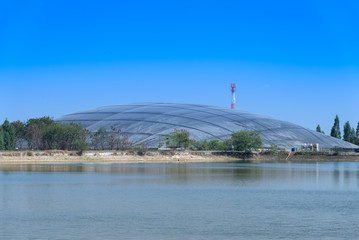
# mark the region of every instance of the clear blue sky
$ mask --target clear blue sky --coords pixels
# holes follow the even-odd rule
[[[101,106],[142,102],[165,102],[194,103],[230,107],[230,82],[236,82],[238,87],[237,98],[238,109],[266,115],[299,124],[305,127],[314,129],[319,122],[327,134],[337,113],[342,124],[348,119],[355,127],[359,119],[358,103],[359,99],[359,1],[302,0],[298,1],[210,1],[197,1],[193,0],[169,1],[110,0],[92,1],[45,0],[29,1],[10,0],[0,2],[0,79],[2,100],[0,104],[0,122],[7,118],[11,121],[20,120],[47,115],[55,118],[76,111],[85,110]]]

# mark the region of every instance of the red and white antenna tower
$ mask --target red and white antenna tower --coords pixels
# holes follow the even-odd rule
[[[235,99],[236,84],[234,83],[231,84],[232,98],[231,109],[236,109],[236,97]]]

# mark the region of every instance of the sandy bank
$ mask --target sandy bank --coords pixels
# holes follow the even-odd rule
[[[10,163],[19,164],[110,164],[133,163],[184,163],[207,162],[237,162],[243,160],[227,156],[216,156],[208,154],[192,154],[188,152],[168,152],[164,153],[154,152],[148,152],[140,155],[136,153],[124,152],[111,152],[107,151],[91,152],[85,152],[79,157],[76,152],[60,151],[49,151],[39,152],[33,151],[35,152],[4,152],[0,154],[0,164],[12,164]]]
[[[256,154],[250,157],[246,157],[239,153],[224,152],[190,151],[164,151],[166,152],[151,151],[143,153],[137,153],[122,151],[118,152],[110,151],[91,151],[85,152],[79,157],[76,152],[51,150],[53,151],[45,151],[41,152],[37,151],[11,152],[0,152],[0,164],[111,164],[134,163],[187,163],[210,162],[251,162],[255,163],[266,162],[359,162],[359,154],[343,155],[323,153],[297,153],[279,152],[271,152]]]

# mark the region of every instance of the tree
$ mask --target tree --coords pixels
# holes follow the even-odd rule
[[[15,131],[16,144],[18,145],[19,149],[22,149],[24,141],[25,141],[26,135],[26,128],[24,123],[18,120],[18,121],[13,122],[10,124],[14,127]]]
[[[210,149],[209,142],[208,144],[207,140],[203,140],[205,141],[194,141],[193,144],[194,149],[197,150],[203,151],[204,150],[213,150],[211,149]]]
[[[166,145],[170,147],[179,148],[184,148],[184,149],[188,148],[189,145],[191,141],[189,137],[189,133],[187,130],[183,129],[175,129],[173,133],[166,136]]]
[[[324,134],[324,131],[322,131],[320,126],[318,123],[316,130],[318,132]]]
[[[262,140],[260,136],[260,133],[253,131],[242,131],[238,132],[232,133],[231,142],[234,148],[234,150],[238,151],[242,151],[248,153],[249,153],[253,150],[256,150],[262,146]]]
[[[8,120],[6,119],[3,124],[2,127],[4,134],[4,149],[7,150],[11,150],[15,149],[16,145],[15,130],[13,126],[11,125],[10,124]]]
[[[344,126],[344,130],[343,139],[345,141],[350,142],[351,134],[351,127],[349,121],[347,121]]]
[[[110,134],[108,136],[108,142],[111,150],[113,150],[115,147],[116,145],[116,149],[119,150],[120,144],[120,135],[122,131],[119,129],[118,131],[115,127],[111,126],[110,125],[111,130]]]
[[[88,138],[89,131],[83,128],[80,124],[70,123],[60,123],[55,121],[48,117],[41,117],[43,118],[30,119],[24,124],[19,121],[11,123],[12,127],[13,126],[18,138],[25,138],[28,142],[29,147],[33,149],[38,149],[42,150],[51,149],[74,150],[83,150],[87,147],[86,142]]]
[[[35,149],[45,149],[45,146],[43,146],[44,142],[43,141],[43,134],[45,130],[55,123],[50,117],[43,117],[41,118],[30,119],[26,122],[25,126],[26,130],[26,134],[25,137],[27,141],[30,148]]]
[[[97,148],[98,144],[100,144],[102,150],[106,149],[105,148],[105,144],[108,137],[108,134],[105,128],[104,127],[100,127],[94,135],[95,148]]]
[[[358,122],[356,132],[356,137],[359,138],[359,120]]]
[[[11,124],[10,126],[9,134],[10,138],[10,146],[9,150],[12,150],[16,148],[16,136],[15,129]]]
[[[340,139],[341,139],[341,133],[340,131],[339,118],[337,114],[336,116],[333,127],[332,127],[330,136]]]
[[[78,141],[76,147],[78,151],[79,149],[78,155],[82,155],[84,150],[86,150],[88,147],[88,143],[85,141]]]
[[[43,133],[41,139],[41,149],[51,149],[74,150],[84,150],[85,147],[88,147],[85,144],[87,136],[87,130],[83,129],[80,124],[70,123],[71,124],[53,122],[55,123],[50,125],[43,129]]]
[[[355,144],[357,143],[357,139],[359,138],[356,137],[356,133],[354,128],[351,128],[350,134],[349,137],[349,142]]]
[[[0,125],[0,150],[4,150],[5,149],[4,146],[4,132],[1,127]]]
[[[123,150],[129,148],[132,144],[129,140],[129,136],[126,134],[122,134],[122,138],[121,135],[119,137],[117,141],[116,139],[116,148],[117,150],[121,149]]]

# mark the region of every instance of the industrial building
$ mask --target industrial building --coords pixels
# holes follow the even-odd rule
[[[256,114],[230,109],[218,107],[192,104],[158,103],[139,103],[134,104],[110,106],[69,114],[56,120],[65,123],[79,123],[93,133],[103,126],[109,132],[112,132],[111,127],[121,130],[122,135],[126,134],[129,138],[128,140],[134,145],[141,144],[148,147],[158,147],[159,143],[164,140],[165,136],[174,132],[174,129],[186,129],[190,134],[190,138],[196,140],[222,140],[229,139],[232,133],[243,130],[260,132],[265,149],[275,145],[282,149],[301,148],[306,145],[314,144],[318,144],[321,149],[332,149],[337,147],[347,149],[358,149],[359,147],[355,145],[291,123]]]

